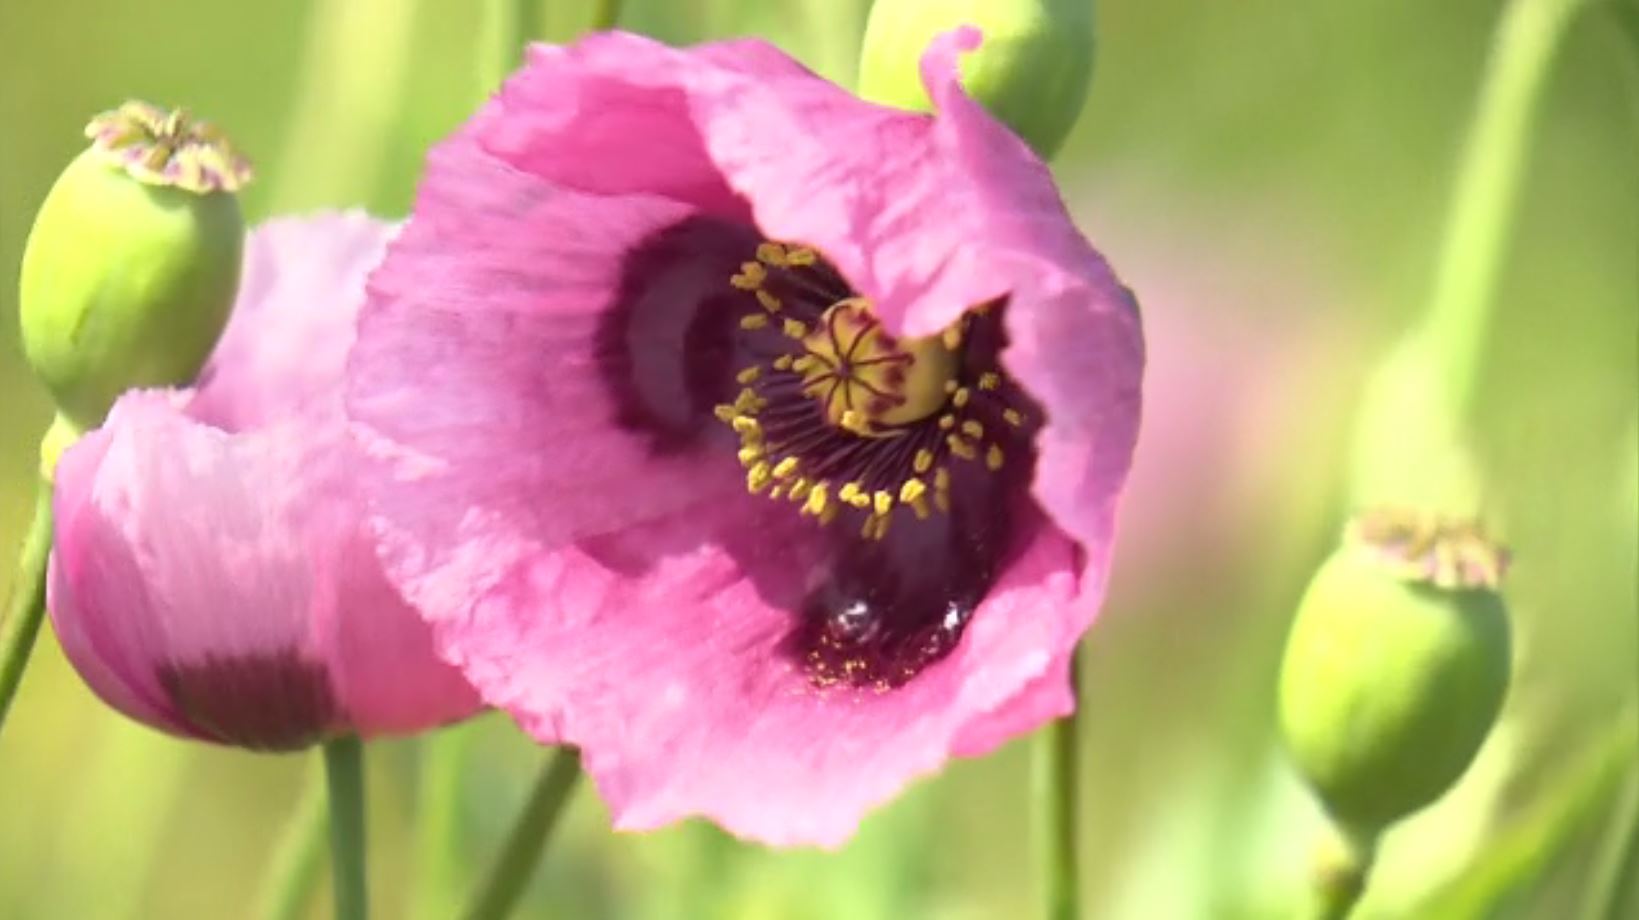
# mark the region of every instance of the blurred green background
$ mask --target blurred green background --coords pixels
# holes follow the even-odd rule
[[[1085,893],[1091,918],[1292,917],[1320,817],[1281,759],[1271,719],[1279,647],[1298,593],[1338,533],[1348,423],[1368,367],[1426,299],[1437,233],[1499,0],[1235,0],[1103,0],[1096,81],[1081,123],[1057,164],[1076,217],[1143,300],[1151,352],[1146,415],[1109,604],[1086,649]],[[1639,53],[1603,3],[1590,3],[1568,36],[1545,99],[1483,367],[1478,448],[1493,477],[1492,510],[1518,559],[1508,589],[1517,623],[1516,682],[1501,726],[1453,794],[1388,837],[1366,912],[1377,917],[1573,917],[1639,742]],[[15,325],[16,268],[30,219],[57,172],[79,148],[86,117],[132,96],[184,106],[223,125],[261,167],[244,201],[252,218],[333,205],[404,214],[425,147],[457,124],[478,99],[479,4],[468,0],[275,0],[259,3],[0,0],[0,560],[14,558],[48,404],[20,363]],[[301,757],[267,757],[179,744],[122,721],[94,700],[46,639],[0,742],[0,918],[240,917],[249,915],[262,871],[310,766]],[[873,817],[845,851],[777,853],[740,845],[702,824],[644,836],[610,834],[602,805],[583,787],[521,915],[547,917],[987,918],[1028,916],[1035,904],[1026,812],[1027,743],[1017,742],[988,758],[957,763]],[[625,25],[675,43],[748,32],[767,36],[831,78],[849,79],[865,0],[628,0]],[[468,750],[454,845],[473,873],[485,866],[543,754],[499,716],[459,729]],[[381,917],[408,916],[418,883],[414,830],[417,742],[371,747],[371,883]],[[591,4],[545,0],[551,39],[574,36]]]

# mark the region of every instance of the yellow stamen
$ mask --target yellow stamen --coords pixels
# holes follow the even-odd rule
[[[952,394],[951,401],[958,409],[966,406],[971,396],[971,391],[967,388],[963,387],[958,389]]]
[[[979,388],[988,391],[993,391],[999,388],[1000,382],[1000,378],[998,374],[994,372],[985,372],[980,376],[979,383]]]
[[[994,471],[1000,470],[1003,467],[1005,460],[1004,454],[1000,445],[992,444],[988,447],[986,454],[986,465],[989,470]]]
[[[1018,427],[1022,426],[1024,419],[1023,415],[1017,410],[1009,408],[1004,410],[1003,416],[1007,423],[1014,427]]]
[[[774,242],[765,242],[758,245],[756,251],[756,256],[759,261],[776,266],[784,266],[787,261],[786,250],[782,245]]]
[[[776,479],[784,479],[789,477],[796,470],[799,461],[794,457],[786,457],[781,460],[773,467],[772,474]]]
[[[759,288],[755,293],[760,304],[770,313],[778,312],[782,307],[782,302],[776,297],[764,289]]]
[[[925,473],[932,467],[935,457],[931,450],[924,448],[918,450],[913,461],[913,468],[916,473],[921,474]]]
[[[742,370],[736,375],[736,381],[743,385],[748,385],[757,380],[761,373],[761,367],[753,365]]]
[[[878,490],[872,495],[874,513],[879,516],[885,516],[891,511],[894,501],[893,495],[884,490]]]
[[[947,445],[953,454],[965,460],[975,460],[978,455],[974,445],[957,435],[949,435],[946,440]]]
[[[771,484],[770,467],[766,462],[758,462],[749,469],[747,475],[747,489],[754,494],[759,494]]]
[[[983,438],[984,432],[983,426],[979,421],[970,419],[963,422],[961,428],[962,432],[973,439],[979,439]]]
[[[749,314],[741,318],[739,324],[742,329],[749,331],[765,328],[768,324],[768,318],[766,314],[760,313]]]
[[[787,318],[783,323],[783,331],[788,337],[799,340],[803,339],[808,335],[809,331],[807,327],[799,321]]]

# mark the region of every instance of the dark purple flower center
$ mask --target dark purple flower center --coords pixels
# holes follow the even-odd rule
[[[797,648],[815,683],[887,688],[901,684],[950,651],[999,570],[1014,508],[1032,463],[1030,402],[998,366],[1003,302],[976,307],[936,337],[898,340],[887,333],[865,301],[812,249],[765,242],[729,281],[743,295],[736,354],[742,357],[734,400],[716,406],[716,415],[738,435],[748,491],[788,503],[837,535],[830,579],[809,595]]]
[[[1042,413],[1000,367],[1006,300],[975,306],[941,334],[911,341],[890,336],[867,301],[818,253],[805,247],[764,241],[739,220],[697,216],[651,235],[628,252],[615,302],[599,330],[599,365],[617,400],[618,424],[647,435],[657,456],[680,451],[719,451],[735,442],[748,490],[810,521],[823,535],[819,558],[804,560],[802,597],[779,597],[798,616],[786,649],[817,685],[885,690],[905,683],[954,649],[971,617],[1040,513],[1027,495],[1034,464],[1033,438]],[[726,437],[712,438],[710,412]],[[752,551],[778,557],[779,546]]]

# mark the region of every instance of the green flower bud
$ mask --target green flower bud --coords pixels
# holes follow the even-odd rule
[[[919,76],[919,61],[931,37],[962,24],[977,26],[983,33],[983,46],[962,58],[962,82],[968,92],[1047,159],[1057,152],[1082,109],[1091,78],[1094,39],[1093,0],[876,0],[869,15],[862,47],[858,91],[865,99],[913,110],[928,111],[931,105]]]
[[[1318,570],[1303,600],[1288,640],[1280,682],[1280,724],[1296,764],[1340,826],[1364,839],[1439,798],[1466,771],[1497,716],[1510,678],[1510,633],[1505,605],[1497,589],[1507,553],[1485,540],[1476,527],[1398,511],[1364,515],[1351,527],[1342,548]]]
[[[249,166],[210,125],[134,101],[95,118],[85,130],[93,144],[68,165],[49,192],[38,213],[24,251],[20,275],[20,315],[25,355],[56,401],[59,416],[79,431],[97,426],[120,393],[133,387],[177,385],[191,381],[208,357],[227,320],[237,288],[244,228],[235,193],[249,178]]]

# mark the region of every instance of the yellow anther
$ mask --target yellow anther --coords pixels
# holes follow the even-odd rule
[[[807,336],[809,331],[806,325],[794,319],[786,318],[783,323],[783,331],[789,337],[797,340],[801,340]]]
[[[794,502],[801,502],[806,498],[810,491],[813,485],[806,477],[798,477],[789,485],[788,496]]]
[[[742,415],[736,415],[730,423],[734,431],[744,437],[761,437],[761,426],[755,419]]]
[[[971,395],[971,390],[964,387],[958,389],[952,394],[951,401],[958,408],[965,407],[969,402]]]
[[[773,367],[778,370],[785,371],[792,369],[794,359],[792,355],[788,354],[782,354],[773,361]]]
[[[713,408],[714,415],[721,421],[725,423],[731,423],[738,413],[736,409],[731,405],[727,404],[719,404]]]
[[[948,350],[954,351],[960,348],[962,339],[962,332],[960,323],[947,327],[941,334],[942,342]]]
[[[822,480],[814,485],[808,494],[802,513],[819,516],[828,508],[829,488],[828,483]]]
[[[995,444],[990,444],[986,453],[986,467],[992,471],[996,471],[1002,468],[1005,461],[1005,457],[1001,447]]]
[[[878,490],[872,494],[872,505],[874,513],[879,516],[885,516],[892,510],[894,502],[894,498],[892,494],[884,490]]]
[[[762,399],[755,390],[748,388],[743,388],[737,395],[734,408],[744,414],[753,414],[766,406],[766,400]]]
[[[782,266],[786,264],[787,258],[785,248],[780,244],[771,241],[759,244],[756,249],[756,257],[761,262],[776,266]]]
[[[843,411],[838,421],[838,425],[845,430],[864,435],[868,435],[872,433],[870,428],[864,416],[855,410],[849,409]]]
[[[771,484],[770,467],[766,462],[758,462],[747,471],[747,489],[754,494],[759,494]]]
[[[804,374],[813,369],[823,366],[823,362],[818,358],[811,354],[803,354],[790,361],[790,369],[795,372],[800,374]]]
[[[1011,408],[1003,410],[1003,417],[1008,424],[1014,427],[1019,427],[1023,425],[1024,421],[1023,413]]]
[[[938,421],[939,428],[943,430],[953,430],[957,421],[955,416],[951,414],[947,414],[940,417]]]
[[[758,288],[755,293],[760,304],[768,311],[772,313],[777,312],[782,308],[782,304],[780,300],[765,289]]]
[[[977,420],[970,419],[963,422],[961,426],[962,432],[971,438],[976,439],[983,439],[984,431],[983,425]]]
[[[799,462],[797,458],[788,456],[782,459],[773,467],[772,474],[776,479],[785,479],[795,472]]]
[[[768,324],[768,316],[763,313],[756,313],[747,315],[741,318],[739,324],[742,329],[750,331],[765,328]]]
[[[861,529],[862,536],[868,539],[879,541],[885,537],[893,518],[886,516],[870,516],[865,519]]]
[[[860,485],[856,482],[847,482],[842,485],[838,492],[837,496],[840,501],[851,504],[854,497],[860,493]]]
[[[944,389],[947,394],[954,394],[959,387],[958,382],[954,379],[950,379],[945,382]]]
[[[912,507],[918,519],[927,519],[930,513],[926,498],[927,486],[922,480],[913,477],[902,484],[899,494],[899,501]]]
[[[737,382],[744,385],[749,385],[758,379],[761,373],[762,368],[759,366],[750,366],[740,371],[736,376]]]
[[[981,390],[992,391],[998,389],[1000,385],[1000,376],[994,372],[985,372],[981,374],[978,385]]]
[[[976,446],[957,435],[949,435],[946,440],[947,445],[953,454],[963,459],[974,460],[978,456]]]
[[[931,468],[935,458],[934,453],[928,449],[924,448],[918,450],[913,461],[913,468],[916,473],[921,474],[926,473]]]
[[[942,467],[936,471],[934,480],[936,493],[948,493],[951,485],[951,478],[948,468]]]
[[[790,265],[797,266],[806,266],[813,265],[817,260],[817,255],[814,250],[804,247],[796,247],[789,250],[787,254],[787,260]]]
[[[739,449],[737,453],[738,458],[742,465],[749,468],[764,459],[765,455],[761,445],[748,445]]]
[[[747,262],[742,264],[740,273],[733,276],[730,281],[735,287],[746,290],[755,290],[766,280],[767,274],[766,270],[762,265],[755,262]]]
[[[779,499],[783,496],[784,488],[784,484],[776,484],[769,492],[768,497],[775,500]]]

